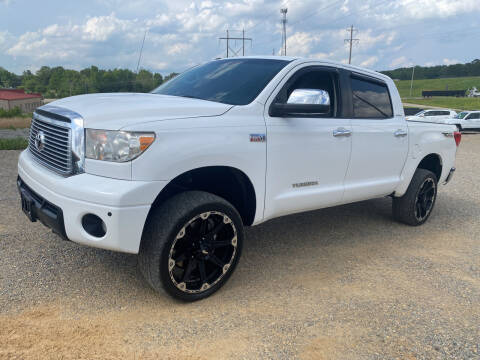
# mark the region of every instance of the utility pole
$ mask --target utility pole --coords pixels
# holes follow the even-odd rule
[[[413,83],[414,75],[415,65],[413,65],[412,68],[411,86],[410,87],[410,97],[412,97]]]
[[[351,25],[351,27],[346,30],[349,32],[350,32],[350,38],[344,40],[345,43],[349,43],[349,62],[347,63],[351,64],[352,52],[353,43],[358,43],[359,41],[359,39],[354,39],[353,36],[354,32],[358,31]]]
[[[239,50],[235,51],[230,46],[230,40],[242,40],[242,56],[246,55],[245,54],[245,41],[252,41],[252,38],[246,38],[245,35],[245,31],[243,28],[242,33],[242,37],[230,37],[229,34],[229,30],[226,30],[226,37],[220,37],[219,40],[226,40],[226,52],[227,58],[229,57],[229,53],[230,51],[234,53],[234,54],[238,56],[238,54]]]
[[[288,10],[287,8],[284,8],[280,9],[280,11],[283,16],[282,21],[281,19],[282,27],[282,46],[284,54],[282,55],[286,56],[287,54],[287,45],[286,28],[287,20],[286,15]]]

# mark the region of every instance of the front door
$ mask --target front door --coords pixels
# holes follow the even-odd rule
[[[350,119],[342,118],[338,74],[335,69],[308,67],[299,70],[284,84],[272,102],[286,103],[294,90],[302,89],[327,91],[330,99],[330,112],[320,115],[306,113],[281,117],[269,115],[269,103],[267,102],[265,118],[267,127],[267,159],[265,219],[296,212],[339,204],[342,200],[344,188],[344,180],[351,152]]]

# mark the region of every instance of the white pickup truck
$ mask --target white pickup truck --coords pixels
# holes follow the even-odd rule
[[[458,113],[453,110],[445,109],[431,109],[429,110],[423,110],[419,112],[414,115],[406,117],[407,121],[419,121],[430,122],[445,123],[445,120],[451,119],[456,117]]]
[[[173,296],[188,301],[204,298],[219,289],[228,279],[238,263],[244,240],[244,228],[279,216],[385,196],[393,197],[393,218],[410,225],[420,225],[427,220],[435,204],[438,184],[448,182],[453,174],[456,150],[461,138],[455,126],[406,121],[400,97],[392,80],[376,72],[331,62],[282,57],[247,57],[215,60],[193,68],[162,85],[148,94],[92,94],[61,99],[36,110],[32,120],[29,148],[21,153],[18,164],[18,183],[23,210],[32,221],[38,220],[66,239],[94,247],[139,254],[139,265],[147,281],[156,290],[164,289]]]

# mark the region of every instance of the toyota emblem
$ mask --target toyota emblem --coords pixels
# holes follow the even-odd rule
[[[38,131],[38,132],[35,137],[35,146],[38,151],[42,151],[45,145],[45,135],[43,131]]]

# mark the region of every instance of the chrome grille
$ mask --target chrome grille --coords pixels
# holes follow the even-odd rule
[[[72,163],[71,140],[71,132],[70,123],[60,121],[34,114],[30,130],[29,141],[29,150],[35,159],[40,163],[46,167],[63,175],[68,175],[72,174],[73,168]],[[36,136],[42,137],[43,141],[40,142],[40,147]]]

